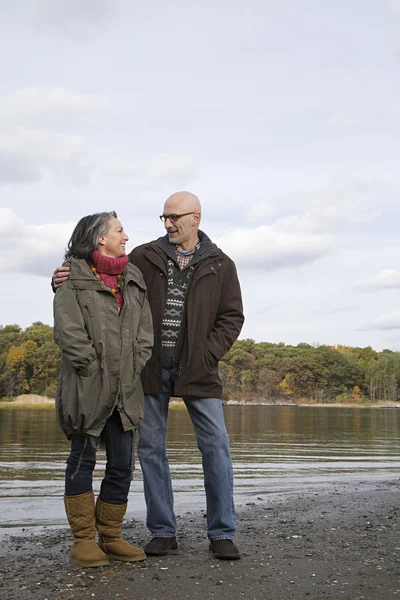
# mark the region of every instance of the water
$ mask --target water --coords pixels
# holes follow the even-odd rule
[[[224,411],[230,437],[235,476],[235,501],[239,506],[258,498],[266,499],[270,493],[299,491],[303,489],[333,486],[339,482],[355,482],[398,479],[400,463],[400,410],[393,408],[369,409],[363,408],[272,406],[227,406]],[[13,408],[0,408],[0,534],[21,532],[22,528],[66,525],[62,498],[65,462],[70,446],[56,424],[54,409]],[[170,410],[168,448],[175,495],[176,513],[205,507],[201,462],[190,420],[184,407],[174,407]],[[145,513],[141,472],[138,464],[131,487],[127,517],[143,518]],[[98,491],[105,464],[105,455],[99,451],[95,475],[95,491]]]

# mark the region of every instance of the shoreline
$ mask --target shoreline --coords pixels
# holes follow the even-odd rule
[[[336,600],[340,598],[363,600],[389,599],[400,593],[399,493],[400,479],[393,482],[364,482],[333,485],[320,489],[271,493],[266,502],[252,496],[246,504],[237,507],[238,530],[235,539],[243,557],[238,561],[217,561],[208,551],[205,516],[200,509],[177,516],[180,548],[179,554],[165,557],[153,557],[136,564],[111,562],[109,566],[96,569],[85,569],[68,564],[68,557],[71,539],[67,528],[49,528],[41,534],[26,530],[23,535],[13,536],[11,531],[0,543],[0,596],[8,600],[81,600],[98,599],[140,600],[189,598],[193,600],[216,597],[220,600],[235,600],[241,598],[252,600]],[[124,538],[142,546],[150,539],[143,520],[128,520],[123,527]]]
[[[347,402],[327,403],[299,402],[285,402],[253,401],[243,401],[239,400],[235,401],[230,400],[228,401],[223,401],[224,406],[267,406],[284,407],[288,406],[293,407],[318,407],[357,408],[400,408],[400,402],[369,402],[351,403]],[[51,406],[55,406],[55,400],[50,398],[43,397],[42,399],[28,400],[23,400],[19,398],[12,401],[0,399],[0,409],[4,407],[39,408],[45,408]],[[171,407],[177,407],[184,406],[183,400],[179,399],[171,399],[170,404]]]

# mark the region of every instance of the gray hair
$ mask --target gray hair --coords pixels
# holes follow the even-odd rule
[[[65,255],[65,259],[72,257],[85,259],[89,259],[94,251],[97,249],[100,236],[105,235],[110,230],[110,220],[112,217],[117,218],[115,210],[110,212],[104,212],[86,216],[80,219],[75,228],[68,243],[67,249]]]

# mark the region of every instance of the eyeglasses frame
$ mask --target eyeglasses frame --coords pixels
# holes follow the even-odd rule
[[[181,217],[193,214],[194,214],[198,211],[194,211],[190,212],[181,214],[160,215],[159,217],[162,222],[165,223],[168,218],[171,222],[177,222]]]

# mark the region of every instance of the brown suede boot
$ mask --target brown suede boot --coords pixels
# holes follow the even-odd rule
[[[96,526],[99,532],[99,546],[106,554],[109,559],[125,562],[134,562],[141,561],[146,559],[146,555],[143,550],[132,545],[121,538],[121,526],[127,508],[127,504],[121,505],[115,505],[104,502],[98,498],[96,504]]]
[[[96,533],[95,526],[95,518],[94,495],[92,491],[83,494],[72,496],[64,496],[65,509],[72,534],[74,538],[74,543],[70,555],[70,562],[77,565],[85,567],[96,567],[108,565],[109,561],[106,555],[96,543],[95,538]]]

